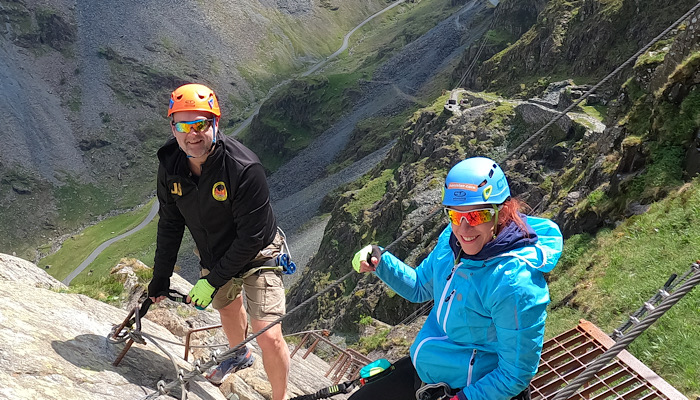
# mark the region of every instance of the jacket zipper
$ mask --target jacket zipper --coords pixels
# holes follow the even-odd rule
[[[462,265],[461,261],[460,263],[455,263],[450,273],[447,278],[447,281],[440,300],[436,315],[437,321],[440,325],[440,318],[442,307],[446,299],[447,294],[450,287],[451,281],[453,279],[454,273],[458,267]]]
[[[475,359],[477,352],[475,348],[472,353],[472,354],[469,365],[468,374],[467,387],[470,386],[472,378],[473,368],[475,363]]]
[[[201,200],[200,195],[199,185],[203,177],[204,173],[204,169],[203,164],[200,168],[200,175],[196,178],[198,178],[196,183],[192,178],[193,173],[190,170],[190,178],[194,184],[196,195],[198,212],[201,229],[205,238],[206,246],[206,250],[208,257],[207,263],[211,263],[212,261],[211,257],[213,253],[210,247],[208,235],[208,231],[204,228],[202,210],[202,198]],[[209,265],[208,268],[211,274],[213,265]],[[200,258],[202,251],[200,248]],[[203,261],[202,257],[199,262]]]
[[[448,302],[447,308],[445,314],[445,316],[443,320],[443,331],[446,332],[446,325],[447,319],[449,315],[453,299],[454,299],[456,291],[457,290],[453,289],[449,296],[443,301]]]

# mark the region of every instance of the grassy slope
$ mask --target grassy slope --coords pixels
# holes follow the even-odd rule
[[[683,274],[693,261],[700,259],[700,233],[696,228],[700,222],[700,179],[696,179],[662,201],[653,204],[647,213],[631,218],[615,229],[601,232],[596,237],[574,236],[565,242],[564,257],[557,268],[551,274],[550,288],[552,301],[547,330],[547,337],[552,337],[576,325],[580,317],[590,320],[609,333],[619,326],[660,288],[672,273]],[[692,398],[700,395],[700,348],[697,344],[699,337],[697,327],[700,323],[700,293],[696,288],[664,315],[649,329],[631,344],[629,350],[653,370],[682,392]]]
[[[152,200],[139,209],[113,217],[107,218],[89,227],[65,240],[58,251],[40,260],[39,266],[52,265],[48,272],[57,279],[62,280],[66,277],[102,243],[135,227],[146,217],[154,200]],[[99,257],[90,267],[86,269],[85,274],[90,269],[109,272],[109,268],[113,267],[116,263],[106,266],[95,267],[100,259]],[[140,236],[145,229],[130,237]],[[127,251],[121,256],[128,256]]]

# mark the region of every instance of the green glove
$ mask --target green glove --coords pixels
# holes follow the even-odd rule
[[[189,293],[191,300],[195,305],[197,309],[205,309],[211,302],[216,290],[205,278],[201,278],[203,279],[199,279]]]
[[[371,257],[375,257],[379,260],[381,259],[382,251],[380,247],[375,245],[367,245],[355,254],[352,261],[352,265],[356,272],[360,273],[360,262],[364,260],[372,265],[371,261]]]

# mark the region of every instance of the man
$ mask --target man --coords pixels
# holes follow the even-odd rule
[[[284,238],[278,233],[269,198],[269,192],[263,168],[255,154],[236,140],[219,133],[218,129],[221,113],[215,93],[208,87],[197,84],[186,84],[176,89],[171,95],[168,113],[173,136],[158,150],[159,166],[157,184],[157,192],[160,208],[153,278],[148,288],[148,296],[156,302],[162,300],[167,292],[185,227],[189,229],[195,242],[200,260],[201,276],[187,297],[201,310],[210,304],[219,311],[223,328],[231,347],[243,342],[247,328],[247,315],[249,313],[253,331],[258,331],[285,313],[285,299],[280,269],[273,260],[280,252]],[[289,366],[289,351],[281,331],[282,325],[278,324],[256,338],[262,351],[263,364],[272,387],[273,400],[285,400]],[[254,359],[248,348],[244,346],[235,356],[223,362],[206,375],[213,384],[220,384],[226,375],[251,365]],[[246,297],[245,308],[241,293],[241,286]]]

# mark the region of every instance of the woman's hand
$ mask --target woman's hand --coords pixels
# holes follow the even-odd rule
[[[375,271],[380,261],[381,257],[382,251],[380,247],[375,245],[368,245],[356,253],[353,258],[352,263],[353,268],[359,273],[370,272]]]

